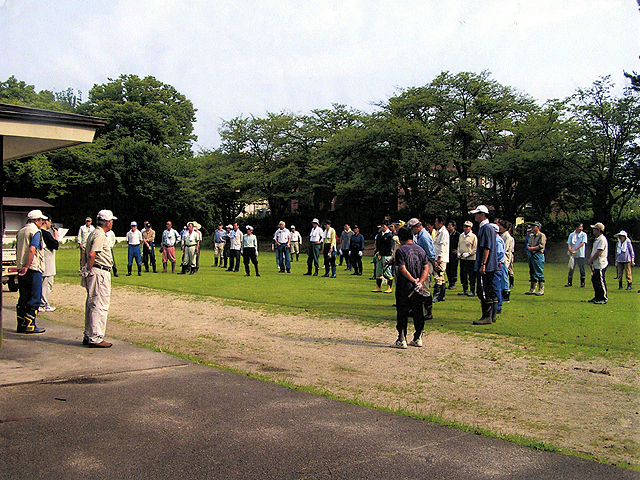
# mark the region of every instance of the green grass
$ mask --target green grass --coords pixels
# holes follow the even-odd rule
[[[521,353],[562,358],[589,358],[595,356],[611,357],[620,355],[637,357],[640,352],[640,296],[636,291],[618,291],[613,269],[608,270],[609,304],[602,306],[586,303],[594,295],[588,277],[586,288],[564,288],[567,267],[563,264],[547,264],[545,268],[546,288],[544,297],[523,295],[528,289],[528,267],[521,262],[515,265],[516,284],[510,302],[505,305],[497,323],[490,326],[472,326],[471,322],[480,316],[479,300],[456,295],[461,289],[447,291],[447,300],[434,306],[434,321],[428,322],[427,330],[453,331],[463,334],[493,335],[512,338]],[[213,268],[213,251],[202,251],[200,271],[196,275],[144,274],[138,278],[135,267],[133,276],[126,278],[127,247],[115,249],[116,259],[121,277],[113,279],[113,284],[141,287],[181,294],[215,297],[233,304],[241,303],[247,308],[258,308],[269,312],[306,313],[323,317],[351,317],[366,323],[395,322],[394,294],[370,293],[376,283],[368,279],[372,272],[369,256],[364,258],[364,275],[356,278],[339,266],[337,279],[305,276],[307,255],[300,255],[300,262],[292,262],[292,274],[278,274],[273,252],[262,252],[259,257],[260,278],[255,277],[252,265],[250,277],[244,277],[244,264],[239,273],[229,273],[221,268]],[[58,281],[78,282],[79,253],[77,249],[65,248],[57,253]]]

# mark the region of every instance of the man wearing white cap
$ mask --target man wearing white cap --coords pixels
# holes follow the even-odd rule
[[[592,248],[591,255],[587,262],[592,267],[592,283],[594,290],[594,297],[588,302],[602,305],[608,303],[607,290],[605,276],[606,269],[608,265],[608,242],[604,234],[605,226],[599,222],[591,226],[595,239]]]
[[[141,233],[137,228],[137,222],[133,221],[130,223],[131,229],[126,235],[128,246],[128,271],[127,276],[131,276],[133,259],[135,258],[138,269],[138,276],[141,276],[141,252],[140,248],[143,241],[143,237]]]
[[[488,207],[481,205],[468,213],[475,214],[475,220],[481,225],[478,234],[477,252],[474,268],[477,280],[476,293],[481,302],[482,316],[479,320],[474,320],[473,325],[486,325],[495,322],[497,318],[498,300],[494,287],[494,274],[498,269],[497,249],[496,240],[496,233],[488,219]]]
[[[476,278],[474,270],[477,246],[477,237],[472,231],[473,223],[470,221],[465,221],[463,228],[463,232],[459,237],[457,249],[457,254],[460,260],[460,277],[463,288],[463,291],[457,295],[475,296],[475,284]]]
[[[617,277],[619,281],[619,290],[623,290],[623,273],[626,278],[627,284],[626,290],[632,290],[632,268],[635,264],[635,253],[631,242],[629,239],[626,231],[622,230],[620,232],[614,235],[618,240],[616,247],[616,265]]]
[[[310,244],[309,246],[307,263],[308,271],[303,275],[312,275],[312,265],[314,268],[314,276],[318,276],[319,266],[319,258],[322,241],[323,231],[319,226],[319,222],[317,218],[312,219],[312,228],[310,234]]]
[[[85,309],[85,326],[83,338],[83,344],[91,348],[108,348],[113,345],[109,342],[104,341],[108,312],[110,304],[111,284],[111,276],[110,271],[113,265],[113,260],[111,246],[106,234],[113,228],[113,220],[117,219],[110,210],[101,210],[97,216],[97,228],[90,234],[86,244],[87,252],[87,263],[83,271],[83,284],[86,288],[87,294]]]
[[[295,225],[291,225],[290,228],[291,236],[290,247],[290,251],[291,261],[293,261],[293,257],[295,253],[296,258],[296,262],[299,261],[300,246],[301,246],[303,241],[300,232],[296,230]]]
[[[29,334],[34,333],[44,333],[45,329],[37,327],[36,318],[41,301],[42,287],[42,273],[44,269],[44,256],[42,235],[40,229],[43,223],[48,217],[44,216],[40,210],[33,210],[28,213],[26,225],[18,233],[16,239],[16,251],[18,275],[19,296],[16,308],[17,322],[17,332]]]

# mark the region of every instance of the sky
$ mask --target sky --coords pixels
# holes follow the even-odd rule
[[[640,7],[637,0],[379,0],[302,1],[206,0],[0,0],[0,82],[14,76],[39,90],[62,91],[70,88],[81,92],[85,102],[90,88],[125,74],[151,76],[178,89],[197,108],[194,132],[198,137],[194,150],[219,148],[221,122],[240,116],[264,116],[269,112],[307,113],[340,104],[366,112],[376,111],[376,106],[406,88],[426,85],[442,72],[491,72],[492,79],[530,95],[540,104],[551,98],[565,98],[580,88],[589,88],[597,78],[609,75],[620,91],[628,82],[622,71],[640,73]]]

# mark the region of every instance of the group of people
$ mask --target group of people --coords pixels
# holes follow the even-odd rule
[[[594,290],[594,296],[589,302],[602,305],[608,303],[607,289],[605,275],[606,270],[609,264],[608,259],[608,240],[604,234],[605,226],[600,222],[591,226],[595,240],[591,250],[591,254],[587,259],[586,248],[589,239],[583,229],[583,223],[577,222],[574,232],[569,235],[567,242],[568,254],[570,258],[568,268],[568,277],[566,287],[572,287],[575,267],[580,271],[580,287],[585,287],[585,263],[591,267],[591,277]],[[635,264],[635,254],[633,246],[626,231],[622,230],[613,236],[617,239],[615,253],[616,279],[618,279],[618,290],[624,290],[623,280],[626,280],[626,290],[632,290],[632,268]]]
[[[495,322],[504,302],[508,302],[514,282],[513,269],[515,242],[510,233],[512,224],[502,218],[489,223],[489,209],[481,204],[470,212],[479,226],[478,235],[473,233],[473,222],[465,221],[460,234],[456,229],[456,222],[438,214],[432,224],[412,217],[406,224],[401,221],[393,223],[386,219],[378,226],[373,255],[375,292],[393,293],[394,279],[398,336],[393,347],[421,346],[425,320],[433,318],[433,303],[445,301],[446,289],[455,289],[460,266],[461,296],[478,296],[482,315],[473,325],[487,325]],[[59,247],[57,230],[52,227],[51,220],[38,209],[28,213],[26,225],[17,234],[17,265],[19,277],[19,296],[17,308],[17,331],[23,333],[41,333],[45,330],[36,325],[37,312],[56,310],[48,302],[55,273],[55,252]],[[89,216],[78,233],[82,282],[87,291],[83,345],[106,349],[112,345],[104,340],[111,287],[111,271],[117,276],[113,250],[116,240],[112,228],[116,218],[110,210],[100,210],[95,228]],[[336,278],[336,257],[355,275],[363,275],[362,258],[365,242],[358,226],[345,224],[339,237],[328,219],[321,224],[315,217],[310,229],[306,276],[319,276],[321,253],[326,277]],[[585,255],[588,239],[580,222],[567,239],[567,253],[569,257],[567,287],[572,287],[575,268],[579,270],[581,287],[585,286],[585,265],[590,266],[594,296],[589,302],[600,305],[608,302],[605,274],[608,264],[608,242],[604,234],[605,226],[599,222],[591,226],[595,239],[589,256]],[[214,266],[238,273],[243,257],[246,276],[250,276],[250,263],[258,277],[258,242],[251,225],[246,225],[244,234],[237,223],[225,225],[219,223],[214,235]],[[202,236],[198,222],[189,222],[179,234],[168,221],[162,235],[161,245],[163,272],[167,272],[169,261],[175,274],[176,247],[181,246],[183,253],[181,275],[198,271]],[[527,231],[525,250],[529,264],[530,288],[526,295],[543,296],[546,238],[539,222],[533,222]],[[134,220],[126,237],[128,245],[128,275],[132,275],[132,266],[135,259],[141,276],[141,263],[157,272],[154,248],[155,234],[149,222],[144,222],[144,229],[140,232]],[[290,273],[293,255],[298,261],[303,239],[293,224],[289,230],[282,220],[272,238],[279,273]],[[623,230],[615,235],[617,239],[615,261],[619,289],[632,289],[632,269],[635,264],[635,253],[627,233]],[[415,331],[412,340],[407,342],[408,316],[413,317]]]

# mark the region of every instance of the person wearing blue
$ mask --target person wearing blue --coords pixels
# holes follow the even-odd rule
[[[284,273],[286,267],[286,273],[290,273],[291,269],[289,250],[290,250],[291,232],[287,229],[284,221],[280,221],[278,230],[274,233],[273,239],[275,243],[276,249],[277,261],[280,273]]]
[[[223,255],[225,244],[225,238],[229,236],[227,232],[223,227],[223,223],[219,221],[217,228],[214,233],[214,239],[213,237],[214,245],[214,267],[217,267],[219,263],[221,268],[223,264]]]
[[[364,248],[364,237],[360,232],[359,225],[354,225],[353,230],[353,234],[350,240],[350,254],[353,271],[352,275],[362,276],[362,255]]]
[[[468,213],[475,215],[475,220],[481,225],[478,234],[477,253],[474,268],[477,280],[476,293],[481,302],[482,316],[480,319],[474,321],[472,325],[487,325],[496,321],[497,317],[497,307],[498,299],[495,293],[494,284],[494,274],[498,268],[496,237],[496,232],[489,222],[488,217],[488,209],[485,205],[481,205]]]
[[[575,268],[577,266],[580,272],[580,287],[585,288],[585,252],[588,241],[588,236],[583,230],[583,223],[579,222],[575,226],[575,231],[570,234],[567,241],[568,255],[570,256],[568,276],[568,280],[565,287],[571,287]]]
[[[33,334],[44,333],[45,329],[37,327],[36,322],[37,313],[40,306],[42,290],[42,273],[44,269],[44,258],[43,241],[41,231],[43,221],[49,219],[39,210],[31,210],[27,216],[27,223],[18,233],[16,239],[16,257],[17,261],[19,296],[16,308],[17,320],[17,333]]]
[[[495,223],[490,224],[496,233],[496,251],[498,263],[498,267],[494,274],[494,288],[495,294],[498,300],[497,304],[496,313],[500,314],[502,309],[503,299],[503,280],[504,272],[508,267],[504,264],[506,248],[503,238],[499,235],[500,231],[499,225]]]
[[[531,232],[529,233],[526,248],[529,253],[530,277],[530,290],[524,294],[529,295],[543,296],[545,284],[544,273],[545,258],[544,254],[546,247],[546,237],[544,233],[540,232],[541,225],[538,221],[531,223]],[[536,282],[539,290],[536,293]]]
[[[229,267],[226,271],[233,272],[239,272],[241,254],[243,233],[239,228],[239,226],[236,221],[233,225],[233,230],[229,233],[230,245],[230,254]]]
[[[167,221],[165,229],[162,234],[161,248],[163,267],[163,273],[167,273],[167,266],[168,262],[171,262],[172,268],[172,273],[175,273],[175,263],[176,265],[175,250],[176,244],[179,243],[181,237],[177,231],[172,228],[172,221]]]
[[[412,218],[407,223],[408,228],[411,230],[414,237],[414,243],[421,247],[425,252],[430,263],[430,270],[432,270],[435,265],[436,256],[432,238],[429,232],[424,227],[418,218]],[[428,277],[424,284],[423,295],[426,314],[425,319],[429,320],[433,318],[432,311],[433,299],[430,290],[430,281]]]
[[[140,247],[143,242],[143,238],[141,232],[137,228],[137,222],[133,221],[130,223],[131,228],[126,237],[128,245],[128,272],[126,276],[131,276],[133,260],[135,257],[138,269],[138,276],[141,276],[141,251]]]

